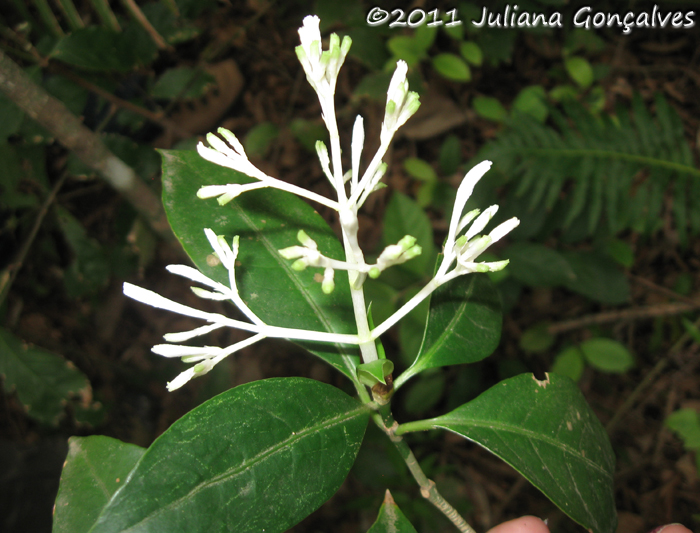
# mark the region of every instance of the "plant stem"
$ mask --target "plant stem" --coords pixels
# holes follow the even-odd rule
[[[142,27],[148,34],[151,39],[156,45],[159,50],[165,50],[171,47],[153,26],[133,0],[122,0],[122,3],[132,16]]]
[[[475,531],[464,519],[442,496],[438,491],[435,482],[431,480],[425,475],[412,451],[402,437],[396,434],[396,429],[400,426],[394,419],[390,409],[390,404],[378,407],[381,415],[381,424],[377,421],[377,417],[372,418],[387,435],[398,451],[420,488],[421,495],[429,501],[441,512],[463,533],[475,533]]]
[[[172,240],[173,236],[160,201],[156,194],[137,176],[134,170],[113,154],[105,145],[100,137],[90,130],[61,102],[32,81],[20,67],[0,51],[0,90],[12,101],[33,119],[46,128],[66,148],[73,151],[80,160],[94,170],[122,195],[150,224],[159,235],[167,240]]]

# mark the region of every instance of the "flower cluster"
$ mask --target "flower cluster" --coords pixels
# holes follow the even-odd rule
[[[327,257],[318,248],[318,244],[301,229],[296,236],[300,244],[279,250],[281,257],[292,262],[291,268],[298,271],[311,267],[323,269],[321,288],[326,295],[335,289],[334,274],[336,270],[347,270],[358,334],[339,334],[266,325],[246,304],[240,296],[236,284],[236,262],[239,246],[238,236],[230,243],[210,229],[203,230],[214,253],[228,272],[228,286],[215,281],[190,266],[170,265],[168,270],[206,287],[192,287],[193,292],[201,298],[231,302],[241,311],[248,321],[230,319],[220,314],[204,312],[169,300],[153,292],[125,283],[124,294],[149,305],[207,321],[205,325],[190,331],[165,335],[166,344],[154,346],[152,351],[166,357],[181,357],[184,363],[195,363],[168,384],[168,390],[175,390],[193,378],[205,374],[227,356],[266,337],[358,345],[365,364],[378,360],[375,340],[441,285],[459,276],[473,272],[498,271],[509,262],[478,263],[477,259],[487,248],[517,226],[518,220],[514,218],[503,223],[486,235],[480,235],[497,210],[497,206],[491,206],[482,213],[475,209],[463,215],[463,210],[476,184],[491,166],[488,160],[478,164],[467,173],[458,190],[441,263],[433,279],[395,314],[377,327],[370,330],[362,287],[367,276],[375,278],[389,267],[406,262],[422,252],[414,237],[407,235],[381,252],[374,264],[367,263],[357,241],[358,221],[357,212],[371,193],[381,187],[381,180],[387,169],[383,159],[394,134],[417,110],[420,104],[418,95],[408,89],[406,62],[399,61],[390,83],[380,137],[380,146],[361,176],[360,169],[365,136],[363,119],[358,115],[353,128],[351,146],[351,169],[343,173],[339,137],[335,117],[334,98],[337,76],[352,43],[348,36],[341,40],[335,34],[330,37],[329,50],[323,51],[318,18],[309,16],[299,31],[301,44],[296,51],[309,82],[318,95],[330,140],[330,149],[319,140],[315,147],[322,169],[338,195],[334,200],[267,175],[250,162],[241,143],[234,134],[224,129],[207,136],[209,147],[200,142],[196,149],[204,159],[245,174],[257,181],[247,184],[227,184],[203,186],[196,195],[202,199],[216,198],[219,204],[224,205],[243,193],[260,188],[271,187],[286,191],[336,210],[339,214],[346,257],[344,261]],[[250,337],[225,348],[205,346],[197,347],[179,344],[222,327],[230,327],[250,332]]]

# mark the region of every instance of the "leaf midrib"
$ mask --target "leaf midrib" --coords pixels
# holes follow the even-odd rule
[[[541,441],[559,449],[563,452],[573,456],[591,467],[602,474],[607,478],[612,480],[612,475],[600,465],[590,459],[583,456],[578,453],[571,447],[561,442],[561,441],[531,430],[527,430],[515,425],[494,421],[485,421],[477,419],[465,419],[461,417],[459,419],[455,419],[440,417],[439,421],[433,424],[433,428],[442,428],[456,433],[470,440],[477,442],[473,437],[469,436],[467,431],[461,433],[455,429],[443,424],[448,424],[452,422],[455,426],[466,426],[469,428],[480,428],[509,433],[524,437],[532,440]]]
[[[176,507],[182,502],[192,497],[198,493],[218,484],[223,483],[232,479],[294,443],[311,434],[315,434],[322,430],[341,424],[354,418],[368,409],[365,405],[359,405],[357,408],[324,420],[322,423],[308,427],[301,431],[297,432],[286,439],[260,452],[256,455],[231,468],[225,472],[196,485],[186,494],[180,497],[148,514],[138,522],[132,525],[127,529],[122,530],[123,533],[129,532],[155,518],[164,512]]]

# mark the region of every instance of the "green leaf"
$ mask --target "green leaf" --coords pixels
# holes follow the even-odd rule
[[[564,283],[566,287],[595,301],[612,305],[626,303],[630,297],[630,286],[627,278],[611,258],[595,252],[564,251],[562,255],[575,275],[575,279]]]
[[[305,378],[278,378],[254,382],[231,389],[191,411],[175,423],[152,444],[132,472],[122,489],[114,495],[101,514],[91,533],[143,532],[160,531],[198,533],[227,530],[239,533],[264,531],[281,532],[293,526],[325,502],[341,485],[353,464],[363,438],[369,415],[368,408],[335,387]]]
[[[577,56],[573,56],[565,59],[565,68],[572,79],[582,88],[588,88],[593,83],[594,79],[593,70],[589,62],[585,58]]]
[[[311,153],[316,154],[315,144],[319,140],[327,141],[328,135],[326,128],[322,124],[299,118],[295,118],[289,125],[291,132],[304,148]]]
[[[548,350],[554,342],[555,338],[548,330],[548,323],[540,323],[525,330],[520,338],[519,345],[522,350],[529,353],[539,353]]]
[[[631,268],[634,264],[634,252],[630,244],[620,239],[612,239],[607,243],[606,250],[607,254],[617,263],[626,268]]]
[[[395,59],[402,59],[411,67],[416,66],[425,55],[425,50],[422,49],[420,43],[412,37],[401,35],[390,38],[387,42],[387,46],[393,55],[394,57],[391,62],[395,66]]]
[[[4,118],[0,123],[0,142],[4,142],[11,135],[15,134],[19,129],[24,118],[24,112],[13,102],[7,98],[4,94],[0,94],[0,116]]]
[[[550,373],[545,381],[539,381],[531,374],[523,374],[499,383],[472,401],[445,415],[424,422],[434,428],[443,428],[463,436],[487,449],[515,468],[573,520],[596,533],[611,533],[615,531],[616,517],[613,483],[615,457],[605,430],[574,383],[567,378]]]
[[[542,244],[524,243],[514,243],[503,251],[505,258],[510,259],[509,270],[512,276],[526,285],[536,287],[551,287],[568,283],[576,280],[576,275],[565,258],[559,253],[543,245]]]
[[[502,320],[499,295],[488,276],[481,274],[471,274],[458,278],[439,287],[433,294],[430,300],[430,309],[422,343],[418,355],[412,365],[395,382],[396,389],[415,374],[427,369],[456,364],[472,363],[483,359],[491,354],[498,344],[500,337]]]
[[[376,521],[366,533],[416,533],[415,529],[396,504],[389,490],[387,488],[383,503]]]
[[[438,29],[437,26],[428,26],[427,24],[423,24],[416,27],[413,38],[416,48],[425,54],[435,41]]]
[[[695,343],[700,344],[700,329],[692,322],[683,316],[681,319],[683,327],[688,335],[693,339]]]
[[[404,160],[403,165],[408,174],[414,178],[426,182],[432,182],[437,180],[437,174],[430,164],[419,158],[412,157]]]
[[[583,356],[581,350],[578,346],[572,346],[559,353],[555,358],[551,372],[561,375],[566,376],[576,382],[580,379],[585,366]]]
[[[87,533],[95,523],[101,510],[105,507],[116,491],[123,486],[129,474],[146,450],[138,446],[104,436],[70,437],[68,455],[61,474],[61,479],[54,509],[53,533]]]
[[[508,114],[507,110],[503,106],[496,98],[490,97],[477,96],[472,101],[472,106],[477,114],[489,120],[498,122],[502,122],[507,118]]]
[[[432,58],[432,62],[433,66],[439,74],[448,79],[454,81],[465,82],[471,80],[471,72],[469,66],[457,55],[449,53],[442,53]]]
[[[469,63],[475,66],[481,66],[483,61],[483,54],[480,47],[476,43],[472,41],[465,41],[460,44],[460,53],[465,60]]]
[[[685,408],[674,412],[666,419],[665,424],[668,428],[675,432],[683,441],[685,449],[700,451],[700,413],[691,408]]]
[[[586,341],[579,346],[586,360],[590,365],[598,370],[609,373],[623,373],[632,368],[635,364],[633,356],[626,347],[618,342],[611,339],[601,338],[594,338]]]
[[[357,370],[360,382],[370,387],[379,382],[386,384],[385,378],[393,372],[394,366],[392,361],[385,359],[379,359],[369,363],[365,363],[358,365]]]
[[[75,255],[74,259],[66,271],[64,277],[65,286],[69,295],[76,297],[92,294],[105,287],[109,280],[110,266],[106,255],[97,241],[89,237],[78,221],[66,210],[56,205],[58,221],[64,236]]]
[[[333,232],[313,208],[294,195],[270,188],[246,193],[235,199],[224,207],[219,207],[215,200],[198,200],[195,193],[203,185],[235,183],[247,183],[251,180],[239,173],[208,162],[192,151],[163,151],[163,202],[171,227],[185,250],[200,270],[212,279],[228,284],[228,273],[223,266],[209,266],[207,259],[213,252],[202,230],[207,227],[231,241],[234,235],[240,235],[240,249],[238,257],[241,267],[237,273],[237,286],[244,301],[266,323],[284,327],[310,329],[340,333],[356,333],[352,328],[354,321],[347,274],[336,272],[336,287],[331,295],[323,294],[320,283],[315,282],[313,268],[300,272],[293,270],[290,263],[279,255],[278,250],[296,244],[299,228],[314,239],[325,256],[343,259],[343,250]],[[305,347],[350,378],[356,381],[357,348],[304,342]],[[284,296],[284,306],[280,305],[280,295]]]
[[[51,57],[80,68],[96,71],[115,71],[124,72],[148,64],[157,57],[157,47],[143,29],[134,23],[130,23],[126,30],[120,33],[113,32],[105,28],[97,26],[92,26],[75,31],[59,40],[51,52]]]
[[[461,145],[459,138],[455,135],[451,134],[444,141],[440,149],[439,158],[439,166],[440,170],[443,175],[449,176],[457,172],[459,166],[462,162]]]
[[[53,425],[57,424],[63,414],[66,401],[73,397],[81,397],[87,400],[91,397],[90,385],[85,375],[62,357],[42,349],[26,344],[6,330],[0,328],[0,374],[3,378],[3,387],[6,393],[16,390],[17,397],[26,410],[29,416],[43,423]]]
[[[526,87],[520,91],[513,102],[513,109],[532,116],[540,122],[544,122],[549,114],[548,108],[545,102],[546,96],[544,88],[538,85],[534,85]]]
[[[384,228],[383,241],[385,245],[395,244],[406,235],[410,235],[416,238],[416,244],[422,247],[422,254],[397,267],[420,276],[424,275],[426,271],[434,262],[436,252],[433,240],[433,233],[429,218],[416,202],[409,197],[395,190],[386,208],[383,222]]]
[[[161,75],[153,86],[150,91],[151,96],[155,98],[170,99],[178,97],[189,99],[195,99],[204,95],[206,91],[213,87],[216,83],[216,79],[209,73],[199,70],[186,67],[178,67],[167,70]]]
[[[263,157],[269,149],[272,143],[279,136],[279,130],[276,125],[270,122],[262,122],[253,127],[246,135],[243,142],[246,152],[249,157]]]

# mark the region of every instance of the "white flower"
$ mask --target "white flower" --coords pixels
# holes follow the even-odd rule
[[[382,144],[388,143],[396,131],[418,110],[420,103],[418,94],[408,90],[408,81],[406,77],[408,67],[405,61],[399,60],[391,80],[387,94],[387,101],[384,120],[382,126],[380,137]]]
[[[330,98],[334,95],[336,82],[338,73],[350,48],[352,42],[349,36],[344,37],[342,43],[336,33],[331,35],[329,41],[329,48],[325,53],[322,49],[321,35],[319,27],[320,19],[316,16],[308,16],[304,18],[303,25],[299,30],[300,44],[295,50],[309,82],[321,98]]]
[[[460,275],[473,272],[499,271],[507,265],[509,261],[501,261],[490,263],[475,263],[476,259],[490,246],[515,228],[519,223],[518,218],[513,218],[501,224],[486,236],[478,236],[498,210],[498,206],[493,205],[479,215],[479,210],[473,210],[462,216],[462,212],[477,183],[491,167],[492,163],[484,160],[469,171],[458,188],[445,246],[443,260],[435,276],[436,281],[441,284]],[[470,224],[471,225],[464,235],[458,238],[459,233]],[[456,260],[457,264],[452,271],[447,272]]]

